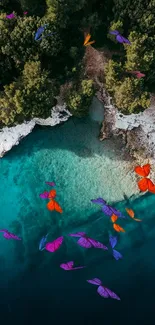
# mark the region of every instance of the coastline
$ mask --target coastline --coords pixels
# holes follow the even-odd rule
[[[108,95],[103,87],[97,91],[92,103],[91,107],[96,104],[95,98],[99,100],[100,104],[104,106],[104,115],[99,136],[100,141],[114,137],[119,137],[120,141],[124,144],[129,153],[130,157],[140,162],[145,159],[150,159],[155,162],[155,128],[154,130],[155,121],[154,98],[153,98],[151,106],[143,112],[138,114],[124,115],[118,112],[117,108],[112,104],[112,98]],[[13,146],[18,145],[21,140],[31,133],[36,124],[43,126],[54,126],[59,124],[68,120],[72,115],[68,110],[65,104],[61,98],[55,107],[52,108],[51,112],[51,116],[46,119],[39,118],[35,118],[30,121],[26,121],[19,125],[12,127],[5,127],[0,130],[0,158],[2,158],[6,152],[8,152]]]
[[[102,102],[97,99],[95,96],[90,109],[90,119],[94,122],[87,126],[87,133],[81,128],[86,127],[85,121],[78,119],[74,126],[74,120],[71,120],[70,124],[70,136],[67,143],[74,143],[78,142],[76,138],[82,133],[83,135],[83,140],[82,149],[78,149],[76,152],[82,164],[83,160],[91,158],[93,159],[87,164],[94,164],[95,162],[92,183],[95,186],[100,183],[104,187],[103,193],[106,200],[111,203],[124,200],[124,194],[129,198],[139,196],[139,190],[137,186],[135,175],[133,171],[135,166],[135,161],[128,155],[128,151],[123,143],[118,136],[106,140],[101,142],[98,138],[101,124],[104,116],[105,116],[105,108]],[[57,111],[53,113],[51,118],[45,120],[41,119],[37,120],[37,124],[51,126],[58,125],[70,118],[69,114],[64,117],[64,112],[66,112],[65,106],[57,106]],[[31,133],[36,123],[33,121],[23,125],[25,126],[25,136],[30,133]],[[15,127],[15,131],[19,126],[19,132],[16,136],[20,135],[22,125]],[[22,133],[22,137],[17,138],[17,146],[24,135]],[[62,140],[61,140],[58,147],[61,151],[61,146]],[[41,154],[39,161],[42,161],[42,151]],[[9,135],[12,142],[12,134]],[[46,144],[45,146],[45,157],[46,155]],[[81,146],[80,139],[78,146]],[[68,146],[66,142],[64,148]],[[92,175],[88,173],[90,179]],[[46,134],[50,133],[47,129]],[[73,131],[71,131],[73,123]],[[30,149],[33,153],[33,148]],[[82,205],[85,205],[84,201]],[[51,131],[53,134],[54,130]],[[59,131],[61,134],[61,129]]]
[[[115,106],[110,96],[105,89],[104,80],[104,67],[110,57],[110,53],[105,49],[99,51],[90,46],[91,47],[87,47],[83,61],[85,68],[84,76],[93,80],[96,91],[95,96],[104,107],[104,112],[101,124],[101,128],[99,136],[100,141],[107,139],[118,137],[120,141],[126,149],[128,153],[128,157],[137,161],[137,163],[142,164],[145,159],[150,159],[151,162],[155,163],[155,127],[154,129],[155,121],[155,97],[151,94],[151,106],[143,112],[138,114],[125,115],[119,112]],[[60,94],[57,98],[57,105],[51,109],[51,115],[48,119],[36,118],[30,121],[26,121],[20,125],[15,126],[10,128],[6,127],[0,130],[0,157],[2,158],[5,153],[10,150],[14,145],[18,145],[21,139],[25,137],[30,133],[31,133],[36,124],[44,126],[54,126],[63,122],[67,121],[72,114],[69,111],[66,106],[64,98],[64,91],[65,87],[63,86],[60,90]],[[91,106],[95,104],[94,98]]]
[[[155,104],[155,100],[153,96],[151,96],[151,103],[150,107],[143,112],[137,114],[125,115],[119,112],[112,102],[112,98],[107,94],[104,88],[97,92],[97,98],[103,103],[105,111],[105,116],[104,120],[102,124],[100,135],[99,137],[101,141],[108,139],[112,137],[121,137],[121,140],[124,144],[129,153],[130,157],[140,163],[146,159],[155,162],[155,127],[154,129],[155,121],[155,110],[154,106]]]
[[[134,136],[139,142],[135,145],[134,141],[132,141],[132,132],[139,131],[139,126],[141,121],[144,121],[144,126],[149,127],[151,132],[155,137],[155,134],[145,120],[145,115],[141,113],[134,116],[124,116],[118,112],[112,103],[110,96],[108,96],[106,92],[103,88],[97,91],[96,95],[93,100],[90,110],[92,115],[92,119],[101,126],[100,132],[96,141],[100,140],[101,142],[105,143],[106,148],[112,155],[112,159],[116,160],[114,165],[112,162],[112,169],[116,169],[117,177],[113,175],[114,179],[119,178],[119,174],[121,175],[120,180],[122,183],[121,190],[114,200],[115,201],[123,200],[123,193],[130,197],[139,195],[139,191],[136,182],[136,178],[133,171],[136,164],[142,165],[148,162],[148,156],[149,158],[149,163],[153,165],[154,161],[154,157],[151,157],[150,147],[147,141],[145,142],[146,150],[142,152],[140,147],[145,139],[144,135],[139,141],[139,137]],[[58,99],[59,104],[52,108],[51,113],[51,117],[47,118],[48,119],[34,118],[33,120],[11,128],[5,127],[0,132],[0,156],[1,158],[14,146],[19,144],[21,140],[33,131],[35,125],[48,126],[55,126],[68,120],[72,116],[66,108],[66,106],[61,99]],[[155,179],[155,169],[153,166],[151,172],[151,177]],[[122,181],[123,178],[127,180],[124,182],[129,184],[129,189],[126,185],[125,188]],[[114,188],[114,192],[112,197],[115,197],[115,185]],[[152,112],[153,108],[152,106],[149,111]],[[110,188],[112,188],[112,184],[110,181]],[[138,151],[136,145],[139,145]],[[148,118],[150,117],[147,110]],[[107,177],[111,177],[109,173]],[[108,163],[111,163],[110,159]],[[125,190],[126,187],[127,193]],[[153,120],[152,125],[153,127]]]
[[[4,128],[0,130],[0,159],[4,156],[6,152],[10,151],[14,146],[18,145],[20,141],[33,131],[35,125],[48,126],[54,126],[66,121],[67,121],[71,114],[66,108],[66,104],[60,104],[60,103],[53,107],[51,111],[51,116],[46,119],[38,118],[34,118],[34,119],[30,121],[26,121],[23,123],[19,125],[12,127],[4,127]]]

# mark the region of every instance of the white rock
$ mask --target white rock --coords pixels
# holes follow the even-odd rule
[[[110,125],[112,133],[116,131],[117,130],[122,130],[129,131],[136,128],[141,127],[143,133],[141,141],[142,144],[147,142],[148,147],[150,154],[151,157],[155,159],[155,99],[153,95],[151,95],[151,103],[150,107],[143,112],[136,114],[125,115],[119,112],[112,102],[112,97],[109,96],[105,90],[106,89],[102,89],[102,92],[98,93],[98,99],[102,101],[104,103],[105,113],[105,119],[107,124],[107,121]],[[101,132],[104,132],[104,126],[102,130],[101,128]]]
[[[138,114],[124,115],[120,113],[117,110],[115,124],[115,128],[121,129],[124,130],[132,130],[133,128],[141,126],[142,129],[144,133],[147,137],[150,148],[153,155],[155,158],[155,107],[151,106],[143,112]]]
[[[71,116],[70,112],[66,109],[66,105],[65,104],[61,105],[57,105],[51,109],[51,117],[46,118],[48,119],[35,118],[29,122],[25,122],[21,124],[14,127],[4,127],[4,128],[0,130],[0,157],[3,157],[5,153],[9,151],[13,146],[18,145],[21,139],[25,137],[30,133],[31,133],[36,124],[42,125],[45,126],[53,126],[61,123],[67,121],[70,116]]]
[[[66,105],[64,104],[62,105],[56,105],[56,106],[52,108],[51,115],[51,117],[46,118],[48,119],[34,118],[33,120],[35,123],[36,124],[44,126],[53,126],[59,124],[68,120],[68,118],[72,116],[72,114],[66,109]]]

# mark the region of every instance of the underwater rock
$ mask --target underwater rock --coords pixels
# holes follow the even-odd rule
[[[136,159],[139,159],[139,157],[146,159],[147,158],[153,158],[153,151],[150,146],[147,135],[144,131],[141,125],[139,126],[134,128],[126,133],[126,147],[129,151],[130,155],[131,156]]]

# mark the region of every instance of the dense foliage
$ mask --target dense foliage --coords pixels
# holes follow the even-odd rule
[[[131,0],[8,0],[1,0],[0,7],[0,125],[13,125],[26,119],[39,116],[44,117],[48,116],[58,94],[62,84],[70,84],[65,95],[66,102],[73,115],[82,116],[87,113],[94,91],[94,81],[96,76],[91,80],[84,71],[83,57],[87,48],[83,47],[83,33],[90,30],[93,38],[97,41],[93,45],[99,52],[104,47],[112,53],[108,63],[104,68],[103,80],[108,91],[112,96],[117,107],[125,114],[136,113],[145,109],[149,106],[149,92],[154,92],[155,74],[155,0],[145,1],[139,0],[135,2]],[[130,40],[131,45],[123,45],[116,42],[115,36],[108,33],[110,28],[117,30]],[[38,28],[46,23],[46,28],[42,39],[37,41],[33,38]],[[132,70],[139,70],[146,74],[145,78],[137,79],[134,75],[127,73]],[[14,19],[6,19],[6,15],[12,12],[16,15]],[[24,11],[29,12],[24,15]]]
[[[4,92],[0,99],[0,119],[3,124],[8,125],[13,125],[15,121],[21,121],[25,118],[26,119],[33,117],[49,117],[50,113],[51,106],[54,105],[54,96],[58,95],[56,85],[53,81],[49,79],[46,71],[41,71],[41,65],[39,61],[32,61],[25,63],[24,69],[21,76],[14,82],[4,87]]]
[[[79,86],[76,84],[72,86],[66,94],[66,102],[68,107],[72,114],[73,114],[78,117],[85,115],[91,103],[92,97],[94,95],[93,82],[92,80],[82,80],[82,81]]]

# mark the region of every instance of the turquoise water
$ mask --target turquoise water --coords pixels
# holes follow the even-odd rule
[[[66,236],[70,232],[85,231],[91,236],[107,245],[109,233],[114,234],[110,221],[106,217],[99,219],[102,215],[99,208],[90,202],[91,198],[102,197],[112,203],[127,194],[133,194],[134,182],[128,185],[133,172],[128,172],[124,181],[122,166],[124,162],[119,154],[121,149],[119,145],[110,141],[102,143],[98,141],[99,125],[87,118],[82,120],[72,119],[62,125],[51,128],[38,128],[2,159],[0,161],[0,173],[1,177],[0,188],[1,219],[0,228],[5,228],[22,237],[22,242],[5,240],[1,234],[0,239],[1,248],[0,255],[1,320],[38,322],[38,319],[50,324],[53,322],[59,324],[62,320],[68,324],[81,324],[105,322],[109,324],[152,324],[151,313],[154,307],[153,301],[155,262],[154,254],[155,236],[155,227],[154,212],[155,196],[148,194],[136,199],[123,200],[114,204],[124,213],[126,207],[132,207],[135,211],[136,217],[143,219],[142,223],[129,220],[121,220],[120,224],[125,228],[126,232],[118,235],[118,244],[116,249],[122,253],[124,257],[122,261],[114,261],[110,251],[106,252],[99,250],[86,250],[79,247],[74,239]],[[40,193],[50,188],[44,182],[53,180],[56,184],[57,200],[63,208],[63,215],[49,212],[46,208],[46,202],[38,197]],[[99,297],[96,291],[97,287],[87,283],[85,279],[90,279],[97,276],[103,280],[103,284],[118,294],[121,298],[121,302]],[[41,238],[49,231],[49,242],[63,234],[66,238],[61,248],[54,254],[38,250],[38,244]],[[58,265],[73,259],[78,265],[87,265],[86,269],[70,272],[64,272]],[[116,153],[119,157],[116,161]]]

